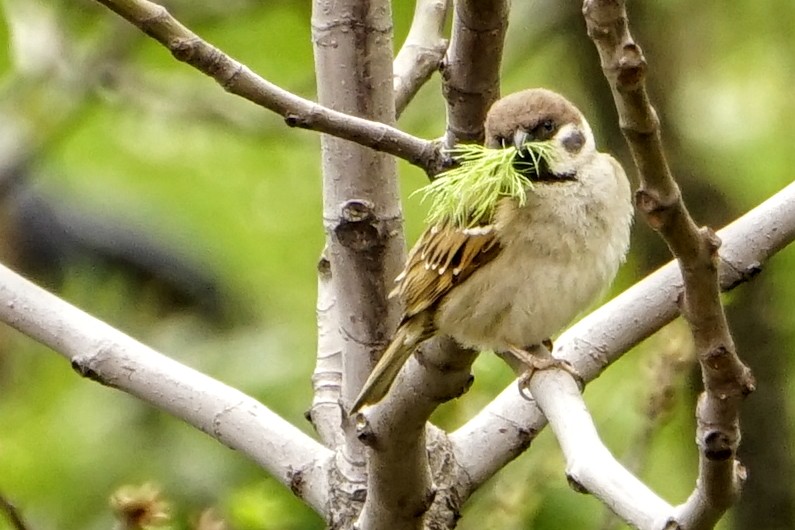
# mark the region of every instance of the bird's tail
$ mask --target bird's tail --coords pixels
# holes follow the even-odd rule
[[[412,330],[412,321],[402,323],[397,330],[392,340],[384,352],[364,384],[350,411],[351,415],[359,411],[362,407],[379,402],[387,393],[400,370],[419,342],[417,333]]]

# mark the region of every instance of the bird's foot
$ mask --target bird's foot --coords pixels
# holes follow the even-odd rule
[[[568,361],[548,356],[541,356],[535,355],[524,349],[513,347],[508,350],[523,363],[527,368],[525,372],[519,377],[518,382],[519,390],[521,395],[528,399],[532,398],[529,392],[529,382],[535,372],[550,369],[557,369],[564,370],[572,376],[580,389],[584,388],[584,380],[574,367]],[[544,344],[549,351],[551,348]]]

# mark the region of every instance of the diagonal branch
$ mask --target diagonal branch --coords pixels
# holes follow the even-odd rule
[[[628,350],[674,319],[678,315],[677,301],[682,289],[682,279],[676,263],[671,262],[621,294],[571,327],[555,343],[555,356],[569,361],[586,382],[592,380]],[[474,417],[451,435],[453,447],[464,476],[468,478],[470,494],[503,467],[527,448],[547,422],[538,407],[522,398],[513,384]],[[724,242],[721,252],[720,281],[722,289],[728,290],[752,278],[768,259],[795,239],[795,183],[790,185],[717,233]]]
[[[444,157],[435,143],[412,136],[392,126],[333,110],[293,94],[269,82],[256,74],[247,67],[200,38],[177,20],[162,6],[146,0],[97,0],[136,26],[170,50],[176,59],[190,65],[216,80],[225,90],[281,115],[288,126],[303,128],[325,133],[394,155],[422,168],[431,175],[437,173],[444,164]]]
[[[676,521],[686,529],[711,528],[738,497],[745,472],[735,458],[740,439],[739,407],[743,398],[754,389],[755,383],[749,369],[738,358],[721,302],[718,275],[720,241],[710,228],[698,228],[683,203],[680,191],[670,171],[662,145],[658,118],[650,103],[645,87],[646,62],[641,49],[634,41],[629,31],[625,3],[621,0],[584,0],[583,10],[589,35],[596,46],[617,107],[621,128],[639,171],[641,183],[635,202],[652,227],[659,232],[678,261],[684,282],[684,296],[681,303],[682,314],[690,325],[699,359],[705,391],[698,400],[696,440],[700,451],[699,477],[695,491]]]
[[[449,5],[451,0],[416,0],[415,12],[409,32],[393,63],[396,116],[399,116],[421,87],[439,67],[446,51],[448,42],[443,36],[445,21]]]
[[[547,419],[561,447],[567,463],[566,473],[569,483],[575,491],[592,494],[603,502],[615,513],[635,528],[646,530],[658,530],[664,527],[672,508],[618,462],[604,445],[599,437],[592,419],[586,407],[579,388],[571,375],[556,369],[539,372],[533,375],[528,384],[530,392]]]
[[[0,265],[0,320],[47,346],[68,359],[79,374],[107,386],[124,391],[196,427],[227,446],[241,452],[256,462],[321,514],[326,510],[326,472],[332,453],[260,403],[239,391],[173,360],[157,352],[31,283],[7,268]]]
[[[15,505],[1,494],[0,495],[0,512],[4,514],[5,518],[8,519],[10,526],[13,530],[28,530],[29,528],[22,517]]]

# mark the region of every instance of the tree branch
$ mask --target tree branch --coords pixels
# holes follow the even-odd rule
[[[332,453],[260,403],[239,391],[166,357],[31,283],[0,264],[0,320],[56,351],[69,360],[77,373],[101,384],[124,391],[192,425],[231,448],[240,451],[256,462],[321,514],[326,510],[326,469],[332,457]]]
[[[564,454],[567,464],[566,473],[569,483],[575,491],[593,494],[625,521],[634,527],[645,530],[663,530],[673,508],[655,494],[616,460],[600,439],[577,385],[571,375],[561,370],[555,369],[535,373],[529,382],[529,389],[534,399],[549,421]]]
[[[439,172],[444,165],[446,158],[435,143],[415,137],[384,123],[379,123],[334,110],[297,96],[269,82],[256,74],[247,67],[200,38],[174,18],[164,7],[147,0],[96,0],[124,18],[169,49],[175,58],[193,67],[216,80],[224,90],[244,98],[258,105],[281,115],[288,126],[308,129],[328,134],[396,156],[422,168],[431,175]]]
[[[13,530],[30,530],[15,505],[1,494],[0,495],[0,510],[6,517]]]
[[[396,116],[400,115],[422,86],[439,67],[446,51],[448,42],[443,36],[444,26],[450,0],[416,0],[415,12],[409,32],[403,45],[397,55],[393,63]]]
[[[426,422],[439,404],[463,393],[471,382],[470,369],[476,352],[464,350],[449,338],[438,337],[421,345],[419,350],[406,364],[384,400],[357,417],[357,433],[361,440],[371,448],[370,473],[389,478],[388,485],[371,481],[368,496],[368,504],[379,502],[388,495],[399,501],[404,508],[396,513],[389,510],[377,520],[377,513],[364,511],[360,520],[366,529],[380,523],[385,528],[394,528],[398,525],[416,529],[424,515],[442,525],[454,525],[459,516],[461,480],[459,476],[451,477],[450,466],[434,466],[434,483],[442,485],[441,490],[429,488]],[[475,121],[482,141],[482,124],[486,111],[499,92],[499,65],[507,15],[507,6],[504,1],[489,1],[484,3],[468,2],[456,4],[461,13],[455,15],[453,45],[447,52],[452,55],[445,69],[444,89],[448,102],[448,143],[458,143],[458,135],[451,136],[449,132],[464,128],[469,119],[467,112],[476,112]],[[431,454],[435,461],[449,461],[449,443],[445,436],[435,436]],[[428,485],[423,498],[417,497],[417,483]],[[469,69],[472,63],[480,66],[480,71]],[[479,64],[484,56],[487,64]],[[409,505],[414,511],[405,510]],[[488,49],[484,54],[484,44]]]
[[[313,401],[308,417],[326,446],[333,449],[344,445],[344,439],[340,427],[342,423],[342,410],[340,405],[342,373],[342,341],[336,301],[334,295],[330,261],[327,255],[327,249],[324,250],[318,264],[318,290],[316,311],[318,327],[317,362],[312,378],[313,390]]]
[[[671,262],[578,322],[559,337],[555,343],[554,356],[570,362],[586,382],[594,379],[613,362],[631,348],[671,321],[678,315],[677,301],[682,289],[681,274],[675,262]],[[470,487],[467,496],[505,465],[527,448],[547,422],[538,407],[520,396],[514,383],[474,417],[450,436],[456,456],[465,476],[469,477]],[[790,185],[718,233],[724,243],[721,250],[720,283],[723,290],[729,290],[753,278],[769,258],[795,239],[795,183]]]
[[[498,99],[500,91],[500,67],[505,34],[507,28],[509,8],[508,0],[457,0],[454,5],[451,41],[442,71],[444,96],[447,102],[447,129],[444,144],[449,147],[459,143],[483,142],[484,137],[484,125],[486,114],[492,103]]]
[[[324,213],[335,298],[339,314],[346,317],[339,322],[342,336],[342,402],[347,407],[354,399],[395,329],[400,315],[398,304],[387,302],[387,294],[403,265],[404,245],[395,159],[328,136],[323,136]],[[338,0],[331,11],[324,0],[315,0],[312,21],[319,102],[327,107],[390,124],[395,120],[392,60],[392,24],[389,0]],[[414,529],[420,521],[431,489],[431,481],[424,438],[418,436],[411,445],[399,446],[391,439],[380,447],[367,452],[368,472],[367,495],[356,525],[364,530],[387,529],[391,530]],[[353,474],[353,483],[364,450],[352,425],[347,424],[343,456],[344,472]],[[397,468],[404,469],[403,479],[392,471]]]
[[[700,362],[705,391],[699,399],[697,410],[698,427],[696,437],[700,452],[699,479],[693,496],[681,515],[686,515],[686,529],[711,528],[738,497],[744,473],[735,458],[740,439],[739,406],[743,398],[754,389],[755,383],[749,369],[738,358],[721,303],[718,273],[720,241],[709,228],[698,228],[690,216],[682,200],[680,191],[670,171],[662,145],[658,118],[650,103],[645,87],[646,60],[629,32],[626,9],[623,0],[585,0],[583,6],[588,33],[596,46],[617,107],[621,128],[639,171],[641,185],[636,195],[636,203],[652,227],[660,233],[679,263],[684,283],[682,314],[690,325]]]
[[[390,473],[390,480],[402,486],[400,491],[404,497],[416,481],[418,470],[425,472],[420,466],[428,466],[428,459],[443,464],[433,466],[433,489],[429,488],[420,510],[414,514],[416,525],[424,514],[426,522],[431,519],[438,523],[438,528],[453,528],[460,515],[462,483],[462,477],[455,474],[455,467],[449,465],[450,446],[446,434],[428,424],[428,420],[438,405],[464,393],[473,381],[470,371],[477,352],[462,349],[450,337],[437,337],[422,344],[401,371],[385,399],[356,416],[357,433],[362,442],[372,448],[372,454],[382,455],[378,461],[370,460],[370,472]],[[382,467],[374,469],[374,462]]]

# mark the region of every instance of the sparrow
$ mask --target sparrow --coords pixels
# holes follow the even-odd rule
[[[465,347],[513,354],[530,367],[545,368],[544,362],[536,363],[531,351],[554,336],[597,299],[611,283],[628,250],[633,212],[629,182],[620,164],[610,155],[597,151],[593,133],[582,113],[566,98],[549,90],[538,88],[516,92],[493,103],[485,120],[485,146],[492,148],[517,147],[516,161],[521,162],[529,141],[549,143],[551,155],[534,169],[514,164],[529,179],[524,205],[509,196],[499,200],[492,215],[475,226],[461,227],[443,223],[427,227],[409,253],[405,268],[396,279],[397,286],[390,296],[398,296],[405,310],[396,332],[351,407],[352,414],[383,399],[402,366],[420,343],[438,334],[449,336]]]

